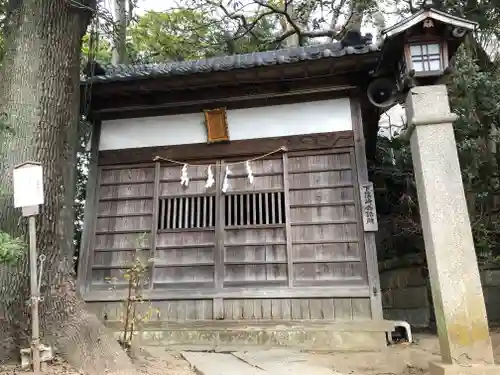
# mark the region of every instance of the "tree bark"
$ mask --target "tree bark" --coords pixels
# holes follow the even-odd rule
[[[131,362],[116,341],[95,316],[87,312],[74,286],[72,269],[76,151],[78,142],[79,92],[79,67],[81,40],[93,13],[88,10],[96,7],[95,0],[23,0],[15,11],[9,34],[8,49],[0,71],[0,113],[7,115],[7,123],[15,132],[13,136],[2,134],[0,141],[0,185],[6,194],[0,201],[0,229],[14,235],[26,236],[26,219],[20,217],[20,210],[13,208],[12,189],[12,172],[15,165],[30,160],[42,163],[44,170],[45,202],[37,219],[38,252],[46,255],[42,278],[40,312],[42,343],[54,345],[69,362],[87,374],[131,373]],[[26,256],[18,265],[0,268],[0,354],[1,360],[18,350],[20,345],[27,347],[29,338],[29,268]]]
[[[127,23],[126,0],[113,0],[114,10],[114,19],[115,23],[114,28],[113,42],[112,61],[114,65],[122,64],[126,64],[128,59],[126,45]]]

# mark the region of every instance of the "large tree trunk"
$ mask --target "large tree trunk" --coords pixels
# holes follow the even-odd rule
[[[23,0],[16,11],[9,35],[9,47],[0,72],[0,113],[5,113],[15,134],[11,136],[3,134],[0,140],[0,184],[7,199],[0,199],[0,229],[14,235],[26,235],[26,220],[19,217],[20,211],[13,208],[12,191],[12,172],[15,165],[28,160],[41,162],[44,169],[45,202],[37,219],[38,249],[48,257],[43,270],[42,297],[40,315],[42,342],[53,345],[73,364],[88,374],[123,373],[131,373],[131,362],[115,340],[94,315],[87,312],[74,287],[72,266],[76,151],[78,140],[77,125],[79,113],[79,63],[81,38],[93,14],[85,6],[95,7],[95,0]],[[29,282],[28,263],[25,257],[19,266],[0,269],[0,357],[5,357],[20,345],[28,346],[29,332]]]

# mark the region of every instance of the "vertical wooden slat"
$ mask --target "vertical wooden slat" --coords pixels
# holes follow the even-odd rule
[[[264,193],[264,209],[263,209],[265,216],[265,224],[271,224],[272,222],[270,217],[271,213],[269,209],[269,193]],[[273,194],[272,192],[271,194]]]
[[[336,320],[352,320],[352,300],[349,298],[338,298],[334,300],[335,321]]]
[[[216,320],[220,320],[224,318],[224,302],[222,298],[214,298],[213,301],[213,319]]]
[[[189,227],[189,198],[187,197],[185,197],[181,200],[183,200],[184,208],[184,225],[183,227],[184,229]]]
[[[172,198],[171,201],[173,205],[172,210],[172,224],[171,228],[173,229],[177,229],[179,227],[177,226],[178,220],[178,215],[179,217],[178,210],[178,199],[176,198]]]
[[[283,183],[284,195],[285,219],[286,249],[287,259],[287,263],[288,283],[289,287],[293,287],[293,273],[292,242],[291,214],[290,209],[289,186],[289,172],[288,174],[289,164],[288,155],[285,153],[283,153]]]
[[[151,290],[154,286],[155,274],[155,263],[157,240],[158,226],[159,204],[160,180],[161,166],[159,162],[156,161],[154,170],[153,205],[153,212],[151,234],[151,241],[150,258],[153,261],[149,263],[151,268],[151,276],[149,286]]]
[[[207,206],[208,208],[206,212],[207,212],[208,216],[206,220],[207,220],[207,224],[210,228],[211,227],[214,225],[213,222],[212,214],[213,208],[213,198],[210,196],[211,197],[207,197]]]
[[[178,200],[178,228],[180,229],[184,228],[184,210],[186,205],[185,204],[185,199],[184,197],[180,197],[176,199]]]
[[[243,194],[239,194],[238,197],[239,203],[238,207],[240,219],[240,221],[239,225],[245,225],[244,220],[244,196]]]
[[[372,319],[377,320],[383,320],[380,284],[377,256],[375,237],[375,233],[371,232],[364,232],[364,248],[370,293]],[[354,133],[354,142],[355,164],[352,168],[356,168],[357,173],[354,173],[356,186],[355,195],[361,200],[359,186],[360,183],[368,182],[368,172],[364,134],[361,110],[359,100],[352,98],[350,99],[351,107],[351,115],[353,123]],[[356,211],[360,211],[360,206],[358,206]],[[357,221],[362,225],[362,219]],[[361,216],[361,211],[357,213]]]
[[[195,201],[196,197],[191,197],[189,198],[190,208],[189,206],[190,214],[190,228],[194,228],[195,226],[196,213],[195,210]]]
[[[207,197],[207,212],[206,210],[207,218],[207,226],[212,227],[214,227],[213,218],[213,209],[215,200],[215,196],[211,196]]]
[[[172,223],[173,219],[171,213],[172,215],[172,207],[173,199],[163,199],[162,210],[162,220],[164,220],[164,225],[162,225],[162,228],[172,229]]]
[[[90,143],[91,150],[90,155],[88,178],[86,189],[87,195],[84,211],[84,223],[80,249],[80,257],[78,265],[78,280],[77,278],[78,287],[82,293],[89,289],[91,281],[91,267],[90,263],[93,258],[93,254],[95,246],[95,228],[97,220],[97,211],[99,192],[99,183],[100,179],[98,161],[99,150],[98,150],[101,128],[101,123],[98,121],[93,124]]]
[[[254,225],[257,224],[257,193],[256,193],[252,195],[252,206],[253,210],[252,217],[253,215],[253,220],[252,224]]]
[[[232,196],[228,194],[227,199],[223,199],[227,202],[228,207],[227,208],[228,215],[227,213],[227,225],[230,226],[233,224],[232,221]]]
[[[202,207],[202,203],[201,205],[202,199],[202,197],[198,197],[196,198],[197,202],[197,214],[196,227],[200,228],[201,227],[202,227],[201,221]]]
[[[275,199],[276,195],[276,193],[271,193],[271,210],[270,214],[271,216],[271,220],[270,224],[275,224],[279,223],[276,219],[275,205],[276,201]]]
[[[159,199],[159,216],[157,220],[158,224],[158,229],[164,229],[168,228],[168,219],[165,214],[166,212],[167,200],[165,199]]]
[[[246,215],[247,224],[252,224],[251,217],[251,211],[250,207],[251,201],[251,194],[245,194],[246,208],[247,217]]]
[[[263,221],[263,198],[262,193],[260,193],[256,196],[258,196],[258,200],[259,214],[259,223],[261,226],[264,222]]]

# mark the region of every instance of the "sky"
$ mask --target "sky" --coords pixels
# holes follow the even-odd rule
[[[138,3],[140,10],[150,10],[161,11],[166,9],[171,6],[175,5],[175,2],[171,0],[139,0]]]

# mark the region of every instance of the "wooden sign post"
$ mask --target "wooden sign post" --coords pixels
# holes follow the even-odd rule
[[[23,216],[28,217],[29,225],[29,252],[30,274],[31,299],[32,321],[32,341],[31,345],[32,355],[33,372],[40,373],[40,355],[39,320],[38,307],[40,298],[37,277],[37,259],[36,236],[36,216],[39,212],[39,206],[44,203],[43,178],[43,169],[40,163],[30,162],[26,162],[14,168],[13,176],[14,192],[14,206],[22,209]]]

